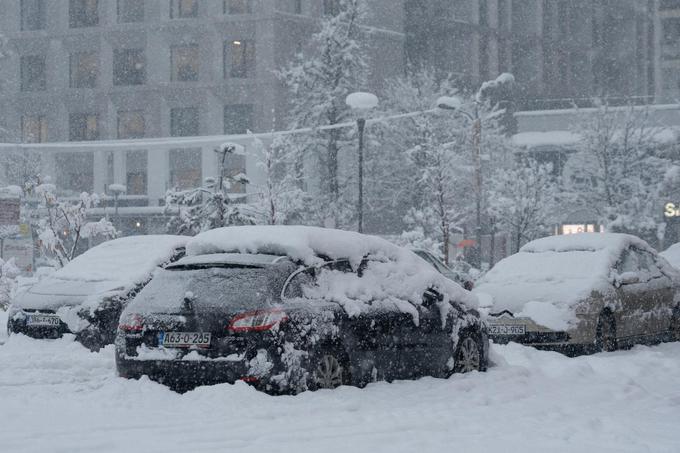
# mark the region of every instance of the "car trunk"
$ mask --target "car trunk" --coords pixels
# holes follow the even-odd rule
[[[135,356],[137,347],[144,345],[150,348],[159,347],[159,339],[168,333],[185,332],[211,333],[210,347],[197,347],[199,354],[209,356],[223,356],[232,342],[234,351],[242,349],[244,335],[230,332],[228,328],[230,322],[235,316],[247,312],[270,308],[279,301],[277,292],[282,285],[284,276],[267,267],[226,266],[197,268],[191,267],[160,271],[151,282],[131,303],[125,311],[121,320],[130,315],[138,315],[144,323],[142,333],[137,335],[127,335],[126,355]],[[190,348],[178,348],[179,352]]]

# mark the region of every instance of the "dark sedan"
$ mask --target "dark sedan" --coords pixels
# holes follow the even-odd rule
[[[157,272],[152,280],[128,306],[122,316],[116,342],[117,369],[121,376],[135,378],[145,375],[181,391],[198,385],[243,380],[271,393],[294,393],[308,389],[333,388],[342,385],[364,385],[368,382],[429,376],[446,377],[454,372],[483,371],[487,366],[488,342],[485,329],[477,313],[439,288],[431,287],[422,292],[417,302],[381,296],[381,284],[389,284],[399,266],[383,257],[373,259],[369,256],[357,263],[347,259],[322,257],[315,265],[305,265],[287,256],[262,253],[215,253],[207,255],[189,256]],[[373,300],[363,296],[353,299],[352,293],[365,293],[361,285],[373,292]],[[473,298],[455,284],[454,296]],[[408,251],[416,270],[422,262]],[[407,268],[405,280],[420,275]],[[435,274],[426,265],[425,276]],[[446,280],[437,275],[433,281]]]

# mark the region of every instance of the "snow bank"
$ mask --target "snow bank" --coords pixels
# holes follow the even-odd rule
[[[204,451],[305,453],[310,452],[398,453],[485,452],[600,452],[604,453],[677,452],[680,439],[677,421],[680,417],[677,380],[668,377],[680,375],[680,343],[571,358],[518,345],[492,346],[492,356],[497,365],[485,373],[455,375],[449,379],[422,378],[416,381],[378,382],[363,389],[344,387],[330,391],[307,392],[296,396],[272,397],[258,392],[243,383],[208,386],[180,395],[146,378],[136,381],[116,377],[112,346],[93,354],[68,338],[54,341],[39,341],[17,335],[0,348],[0,395],[4,415],[0,429],[0,452],[27,453],[52,451],[109,453],[129,450],[170,453]]]
[[[342,276],[336,275],[337,279],[355,279],[353,283],[347,282],[327,287],[326,297],[338,301],[343,301],[349,313],[355,313],[361,309],[361,305],[371,300],[407,300],[415,304],[422,304],[422,295],[427,288],[435,288],[450,298],[473,308],[477,306],[476,298],[455,283],[445,278],[429,265],[410,251],[377,237],[347,231],[303,226],[242,226],[222,228],[201,233],[187,243],[187,254],[191,256],[224,253],[243,253],[277,255],[287,256],[311,266],[323,263],[321,256],[333,259],[347,259],[355,270],[367,256],[381,263],[372,263],[360,279],[356,274]]]

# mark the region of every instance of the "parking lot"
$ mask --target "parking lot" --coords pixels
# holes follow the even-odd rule
[[[495,365],[486,373],[459,374],[447,380],[428,378],[418,380],[371,384],[363,389],[345,387],[335,390],[280,397],[267,396],[243,384],[204,387],[180,396],[149,380],[130,381],[116,377],[112,346],[93,354],[68,337],[52,341],[37,341],[20,335],[7,338],[3,328],[0,349],[0,452],[102,452],[112,451],[185,452],[191,451],[354,452],[530,451],[677,452],[680,438],[677,422],[680,416],[680,342],[570,359],[554,353],[538,351],[517,345],[493,346],[492,355]],[[4,313],[0,312],[0,323],[5,324]]]

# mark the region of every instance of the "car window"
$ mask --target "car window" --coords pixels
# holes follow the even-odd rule
[[[656,262],[655,256],[648,252],[640,252],[642,259],[645,263],[644,267],[649,273],[651,278],[658,278],[664,276]]]
[[[315,283],[315,268],[308,268],[291,275],[283,290],[282,295],[282,299],[291,299],[303,297],[304,294],[303,289],[305,286],[309,286]]]
[[[616,269],[619,274],[630,273],[635,273],[639,272],[640,268],[638,257],[639,256],[629,249],[624,251],[616,266]]]

